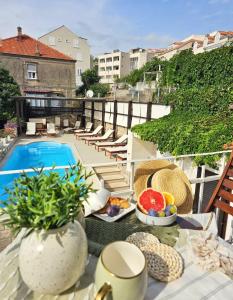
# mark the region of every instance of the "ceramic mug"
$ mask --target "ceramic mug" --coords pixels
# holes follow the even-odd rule
[[[111,299],[116,300],[120,300],[124,299],[131,300],[142,300],[145,296],[147,288],[147,270],[145,257],[139,248],[134,245],[124,241],[117,241],[106,246],[103,250],[99,258],[96,269],[95,276],[95,287],[98,292],[95,297],[95,300]]]

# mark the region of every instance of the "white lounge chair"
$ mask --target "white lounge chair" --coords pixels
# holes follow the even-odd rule
[[[78,138],[87,137],[91,137],[98,136],[99,132],[102,130],[103,126],[101,125],[99,125],[93,132],[87,133],[76,133],[76,139]]]
[[[50,135],[57,135],[58,133],[55,128],[55,124],[53,123],[47,123],[47,134]]]
[[[36,135],[36,123],[32,122],[27,122],[27,128],[26,135]]]
[[[61,118],[59,116],[55,116],[55,127],[56,127],[60,128],[61,124]]]
[[[90,137],[84,137],[80,139],[84,139],[86,144],[87,141],[88,145],[91,143],[98,141],[105,141],[109,139],[112,134],[113,134],[114,130],[110,129],[102,136]]]
[[[65,128],[69,127],[69,120],[68,119],[64,119],[63,122],[63,127],[67,127]]]
[[[80,127],[81,121],[76,121],[74,127],[69,127],[64,129],[64,132],[68,132],[78,130]]]
[[[105,155],[109,154],[110,159],[111,158],[113,154],[122,153],[126,153],[127,151],[128,146],[126,144],[125,146],[111,147],[107,147],[103,150],[105,150]]]
[[[116,140],[111,142],[111,141],[102,142],[100,141],[95,143],[95,148],[99,151],[100,148],[116,146],[123,146],[125,145],[128,138],[128,136],[126,135],[124,135],[122,136]]]
[[[6,149],[8,148],[4,145],[3,140],[2,138],[0,141],[0,157],[3,157],[8,149]]]
[[[89,133],[91,130],[93,126],[93,123],[91,122],[87,122],[85,129],[78,129],[74,130],[75,135],[77,133],[85,133],[83,132]]]

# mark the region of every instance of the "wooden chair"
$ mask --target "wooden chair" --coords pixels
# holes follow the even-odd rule
[[[228,215],[229,214],[233,216],[233,206],[231,206],[231,203],[233,203],[233,193],[232,195],[233,187],[233,152],[232,150],[229,161],[225,167],[221,177],[209,201],[207,206],[204,211],[204,212],[208,212],[213,210],[217,208],[223,213],[220,222],[219,231],[219,235],[224,238],[226,233],[226,227]]]

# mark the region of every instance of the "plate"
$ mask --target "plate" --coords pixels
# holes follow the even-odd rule
[[[107,222],[114,222],[120,219],[121,218],[134,210],[135,210],[136,206],[135,204],[131,203],[130,202],[130,207],[129,207],[126,209],[121,209],[118,215],[117,215],[113,217],[108,216],[105,212],[105,214],[96,214],[98,213],[92,214],[98,218],[103,220]]]

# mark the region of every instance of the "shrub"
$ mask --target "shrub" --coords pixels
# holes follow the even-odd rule
[[[105,97],[109,91],[109,85],[107,84],[96,83],[94,84],[89,87],[91,91],[92,89],[94,93],[95,98],[96,97],[99,95],[101,97]]]
[[[9,215],[10,219],[5,224],[12,228],[16,233],[22,228],[38,229],[37,230],[45,229],[46,230],[58,228],[63,226],[69,222],[73,222],[83,207],[83,202],[87,200],[89,192],[94,191],[92,188],[92,183],[88,184],[86,181],[93,173],[87,173],[79,162],[77,165],[70,168],[62,178],[57,172],[52,171],[47,174],[42,169],[37,171],[35,176],[30,177],[25,173],[18,178],[14,183],[13,188],[6,190],[9,195],[7,201],[3,201],[4,206],[3,211]]]
[[[11,97],[20,95],[20,90],[18,85],[10,75],[8,71],[0,67],[0,120],[5,120],[14,116],[15,112],[15,102],[11,101]]]

